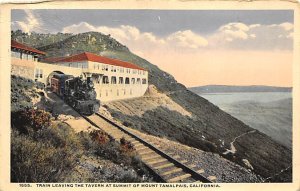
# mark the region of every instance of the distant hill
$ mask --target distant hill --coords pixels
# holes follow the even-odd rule
[[[220,93],[239,92],[291,92],[293,88],[289,87],[284,87],[266,86],[255,86],[257,85],[249,86],[236,86],[218,85],[205,85],[207,86],[204,86],[192,87],[188,89],[197,94],[208,93]]]

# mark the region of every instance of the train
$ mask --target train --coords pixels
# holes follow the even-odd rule
[[[95,89],[94,90],[94,85],[90,77],[86,77],[88,78],[84,79],[81,77],[75,77],[71,75],[61,74],[55,74],[51,77],[50,81],[51,83],[51,91],[58,95],[60,97],[68,104],[81,114],[86,115],[91,115],[98,111],[100,107],[100,100],[96,99],[97,95]]]

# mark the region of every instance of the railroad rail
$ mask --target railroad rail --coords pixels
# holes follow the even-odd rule
[[[152,173],[154,173],[156,179],[158,179],[162,182],[172,183],[181,182],[190,183],[194,182],[205,183],[212,183],[216,180],[216,176],[212,176],[204,177],[204,169],[195,169],[197,165],[189,164],[189,161],[180,159],[180,156],[168,153],[165,152],[153,144],[150,143],[146,138],[138,136],[137,134],[131,131],[126,128],[121,126],[99,113],[88,117],[82,116],[92,125],[105,131],[117,140],[123,137],[127,140],[131,142],[136,150],[142,161]]]
[[[117,124],[111,120],[99,113],[93,115],[88,117],[80,114],[70,105],[65,102],[63,103],[67,105],[79,114],[84,119],[95,127],[103,130],[117,140],[123,137],[127,140],[131,142],[136,150],[142,161],[146,166],[153,174],[156,179],[162,182],[174,183],[178,182],[191,183],[193,182],[198,183],[212,183],[216,181],[216,176],[204,176],[204,169],[196,169],[196,165],[190,163],[186,160],[182,160],[180,156],[171,153],[167,153],[160,149],[149,141],[148,142],[146,137],[141,137],[129,130],[129,128],[125,128]],[[57,96],[58,99],[62,99],[61,98]]]

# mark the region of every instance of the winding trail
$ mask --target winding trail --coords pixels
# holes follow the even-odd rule
[[[265,182],[270,179],[274,177],[278,176],[282,173],[286,171],[290,168],[292,167],[290,166],[287,167],[287,168],[280,170],[281,171],[277,173],[272,176],[268,177],[267,178],[262,181]]]
[[[235,154],[237,150],[236,149],[234,145],[234,142],[239,138],[248,134],[256,132],[258,130],[254,130],[247,132],[240,135],[234,138],[235,139],[231,142],[230,143],[231,147],[230,145],[230,149],[228,149],[222,154],[226,154],[225,155],[229,153]]]

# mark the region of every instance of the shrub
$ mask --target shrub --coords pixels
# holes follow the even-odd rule
[[[141,182],[141,180],[134,171],[130,170],[124,170],[126,171],[122,171],[120,175],[120,177],[118,181],[124,183],[128,183]]]
[[[13,112],[30,108],[32,108],[31,97],[25,92],[34,87],[34,82],[31,80],[25,78],[12,75],[11,76],[11,111]],[[35,94],[34,90],[33,93],[34,94]]]
[[[130,122],[124,121],[122,124],[127,127],[133,126],[132,125],[132,123]]]
[[[56,182],[60,181],[63,182],[66,176],[71,173],[76,164],[76,161],[82,156],[82,146],[75,132],[65,124],[59,123],[43,129],[26,134],[21,134],[16,130],[12,128],[11,157],[11,182]]]
[[[110,141],[111,141],[111,136],[110,136],[105,132],[101,130],[94,130],[90,132],[90,135],[92,139],[93,140],[99,143],[100,144],[104,144]]]
[[[12,127],[18,128],[22,133],[28,133],[29,130],[32,129],[36,131],[49,126],[51,123],[50,118],[51,120],[51,114],[43,110],[37,109],[27,109],[25,110],[21,110],[14,112],[12,112],[12,117],[11,119]]]
[[[122,151],[129,154],[130,153],[134,152],[135,150],[134,145],[129,141],[127,141],[123,136],[120,140],[121,148]]]

